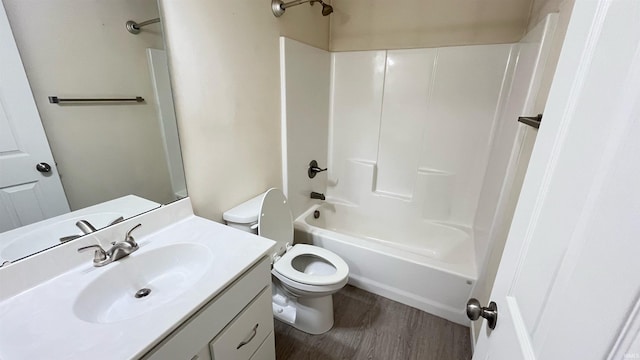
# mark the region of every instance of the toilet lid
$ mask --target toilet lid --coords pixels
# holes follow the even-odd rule
[[[277,242],[275,255],[282,255],[286,250],[287,245],[293,243],[293,220],[290,208],[287,200],[281,190],[273,188],[267,191],[262,201],[258,218],[258,235],[259,235]]]
[[[336,254],[326,249],[315,246],[303,244],[299,244],[294,246],[278,261],[274,265],[273,269],[289,279],[301,283],[311,285],[330,285],[342,282],[348,277],[349,268],[345,261]],[[299,255],[311,255],[322,259],[326,262],[330,264],[335,268],[335,272],[327,275],[309,274],[299,271],[293,267],[293,260]]]

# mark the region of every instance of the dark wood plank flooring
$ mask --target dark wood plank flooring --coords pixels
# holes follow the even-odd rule
[[[327,333],[320,335],[309,335],[279,321],[275,320],[276,360],[302,360],[306,359],[321,360],[336,360],[340,359],[357,360],[361,359],[392,360],[465,360],[471,358],[469,329],[465,327],[426,313],[416,309],[348,285],[333,296],[335,322],[334,327]]]

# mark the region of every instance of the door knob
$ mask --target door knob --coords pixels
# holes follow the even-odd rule
[[[477,320],[481,317],[486,318],[489,329],[494,329],[496,325],[498,316],[497,305],[495,302],[491,301],[488,307],[482,307],[479,301],[475,298],[471,298],[467,303],[466,309],[466,313],[469,319],[473,321]]]
[[[48,164],[44,162],[40,163],[39,162],[36,166],[36,170],[42,173],[49,173],[51,170],[51,166]]]

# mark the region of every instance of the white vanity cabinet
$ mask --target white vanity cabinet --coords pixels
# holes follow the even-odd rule
[[[82,359],[105,360],[120,359],[203,360],[220,359],[247,360],[275,359],[271,297],[271,268],[268,254],[273,253],[274,242],[194,215],[188,197],[78,239],[0,268],[0,359]],[[128,256],[103,267],[95,267],[87,254],[78,254],[77,248],[98,244],[105,246],[113,241],[122,239],[125,233],[138,224],[143,224],[135,236],[140,248]],[[133,292],[143,288],[152,290],[144,298],[135,297]]]
[[[188,319],[143,357],[143,359],[227,360],[275,360],[275,352],[271,298],[270,264],[267,258],[263,258]]]

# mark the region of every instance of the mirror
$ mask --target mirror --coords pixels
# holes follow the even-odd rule
[[[0,264],[11,262],[116,222],[186,196],[186,189],[163,39],[161,21],[152,21],[160,16],[156,0],[89,0],[0,0],[0,48],[3,54],[0,63],[0,231]],[[43,125],[44,131],[26,123],[34,118]],[[143,26],[129,25],[129,30],[140,30],[137,34],[127,31],[127,22],[131,20]],[[50,150],[49,155],[38,153],[41,149]],[[10,49],[17,47],[14,57]]]

